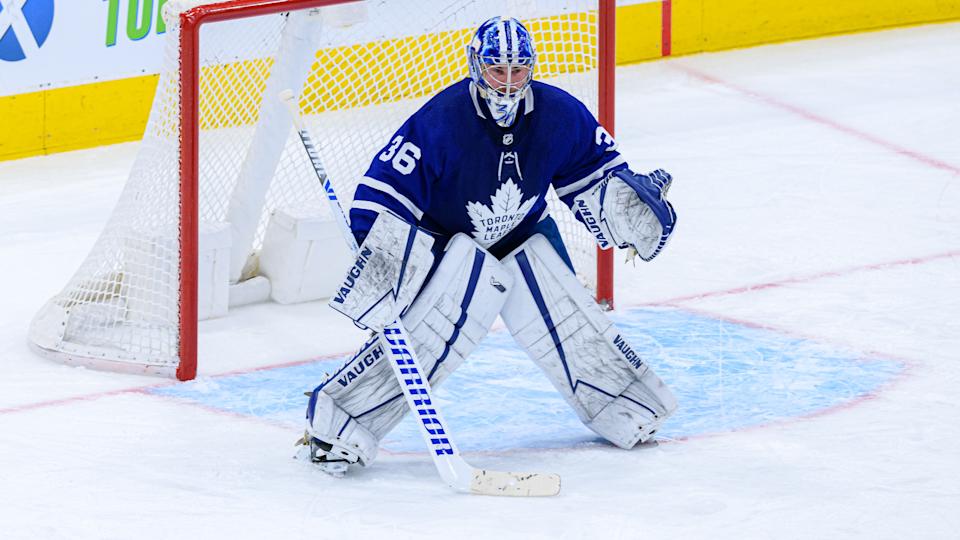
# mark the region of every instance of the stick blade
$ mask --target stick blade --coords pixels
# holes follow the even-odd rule
[[[475,494],[498,496],[533,497],[554,496],[559,494],[561,483],[559,475],[555,474],[527,473],[516,473],[476,469],[473,475],[470,491]]]

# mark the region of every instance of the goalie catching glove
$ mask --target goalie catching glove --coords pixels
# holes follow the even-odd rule
[[[431,250],[434,239],[415,226],[388,212],[381,212],[377,218],[359,249],[356,259],[339,288],[328,304],[354,321],[358,327],[379,331],[388,324],[396,320],[413,301],[424,282],[434,262],[434,256]]]
[[[609,248],[611,244],[621,248],[633,247],[644,261],[652,260],[665,246],[673,230],[676,220],[676,215],[672,206],[665,198],[673,178],[666,171],[659,169],[646,175],[636,174],[626,168],[614,172],[591,189],[576,197],[574,209],[594,235],[601,248]]]

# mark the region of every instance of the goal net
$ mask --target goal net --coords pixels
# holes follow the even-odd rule
[[[238,0],[227,2],[169,0],[163,8],[168,30],[165,58],[148,124],[134,165],[114,211],[87,258],[61,292],[45,304],[31,324],[30,339],[36,350],[57,360],[101,368],[193,378],[196,371],[197,319],[228,316],[229,309],[252,301],[319,302],[333,290],[322,282],[341,278],[348,261],[343,242],[337,238],[321,189],[278,94],[292,88],[344,208],[349,206],[358,180],[401,123],[439,90],[467,76],[465,46],[480,22],[505,12],[522,20],[534,36],[538,55],[536,78],[571,92],[597,114],[600,78],[600,9],[613,10],[612,0],[480,0],[430,1]],[[558,223],[581,280],[591,288],[598,285],[595,243],[566,207],[551,193],[551,214]]]

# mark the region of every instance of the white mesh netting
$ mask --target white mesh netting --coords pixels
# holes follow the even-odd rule
[[[320,147],[321,156],[343,202],[348,207],[356,184],[373,158],[403,121],[438,90],[467,76],[465,45],[477,26],[491,16],[507,13],[522,19],[534,35],[538,52],[537,79],[565,88],[597,112],[598,22],[596,1],[462,0],[439,3],[420,0],[364,1],[360,18],[356,9],[326,8],[289,15],[276,14],[202,25],[200,35],[199,221],[205,225],[230,222],[234,281],[249,255],[258,251],[271,212],[278,207],[310,207],[325,213],[323,194],[288,119],[274,111],[270,94],[288,87],[299,89],[301,111]],[[166,4],[168,27],[166,58],[141,148],[116,208],[90,254],[61,293],[48,302],[33,320],[29,338],[41,351],[60,359],[124,369],[169,372],[178,366],[180,285],[180,63],[178,10],[212,2],[172,0]],[[559,225],[582,281],[593,288],[596,277],[594,241],[554,196],[550,210]]]

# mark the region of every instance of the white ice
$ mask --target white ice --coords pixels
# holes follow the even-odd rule
[[[656,262],[617,267],[617,306],[671,307],[902,362],[906,373],[862,400],[771,425],[665,441],[657,447],[625,451],[597,444],[562,450],[467,452],[467,460],[487,468],[554,471],[563,477],[563,493],[557,498],[527,500],[457,495],[440,483],[425,453],[386,453],[371,467],[335,480],[291,458],[296,427],[150,394],[144,389],[167,381],[66,367],[37,357],[26,346],[27,325],[36,309],[63,285],[86,254],[112,208],[138,147],[134,144],[0,163],[0,299],[0,538],[399,538],[437,536],[472,538],[960,538],[960,173],[960,24],[952,23],[798,42],[618,68],[617,140],[637,171],[665,167],[676,177],[670,196],[680,216],[676,237]],[[319,306],[255,306],[203,325],[201,379],[215,385],[217,375],[349,351],[363,335]]]

